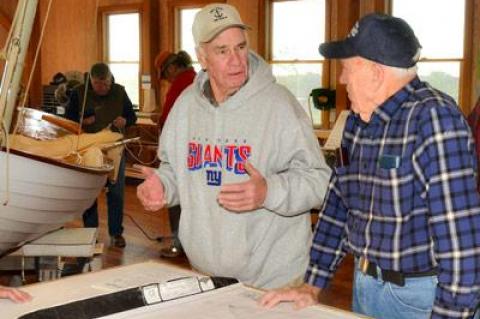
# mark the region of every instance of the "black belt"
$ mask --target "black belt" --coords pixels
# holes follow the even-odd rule
[[[433,276],[438,274],[436,269],[421,272],[413,273],[404,273],[397,271],[389,270],[385,270],[381,269],[374,263],[369,261],[363,257],[357,258],[358,266],[359,270],[363,273],[372,277],[377,278],[377,269],[380,269],[381,272],[382,280],[388,282],[401,286],[405,286],[405,278],[407,278]]]

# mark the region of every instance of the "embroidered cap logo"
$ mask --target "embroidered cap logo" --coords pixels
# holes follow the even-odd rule
[[[358,20],[352,28],[350,32],[347,37],[355,37],[358,33],[359,25]]]
[[[221,20],[228,18],[226,17],[223,12],[223,8],[219,7],[216,7],[212,9],[211,8],[210,13],[214,15],[213,16],[215,22]]]

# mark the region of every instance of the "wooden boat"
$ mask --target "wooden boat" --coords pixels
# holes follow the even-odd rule
[[[16,103],[19,84],[23,68],[23,63],[37,5],[37,0],[19,0],[11,32],[11,43],[7,43],[6,61],[0,88],[0,118],[2,125],[0,129],[1,136],[0,159],[0,257],[11,250],[50,231],[62,227],[65,223],[81,216],[82,212],[92,204],[105,184],[108,175],[113,169],[112,165],[106,164],[100,167],[87,167],[8,148],[7,133],[11,132],[12,120]],[[23,108],[19,117],[22,121],[19,132],[32,137],[52,138],[67,133],[63,128],[42,119],[42,112]]]
[[[83,211],[91,205],[105,184],[107,176],[113,166],[108,166],[101,168],[89,168],[61,162],[17,151],[11,150],[9,155],[3,148],[0,152],[0,256],[12,248],[20,246],[26,242],[35,239],[48,232],[61,227],[67,222],[80,217]],[[7,162],[9,162],[8,173],[5,167]]]

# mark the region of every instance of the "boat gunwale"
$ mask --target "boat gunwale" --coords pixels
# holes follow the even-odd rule
[[[22,151],[14,149],[10,149],[7,153],[6,147],[0,146],[0,152],[13,154],[19,156],[24,157],[38,161],[48,164],[81,172],[86,173],[90,173],[98,175],[104,175],[110,173],[113,169],[113,165],[109,164],[106,168],[105,166],[101,168],[82,166],[75,164],[46,157],[40,156],[35,154]]]

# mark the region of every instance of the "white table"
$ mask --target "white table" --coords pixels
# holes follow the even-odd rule
[[[267,310],[258,306],[256,301],[263,292],[246,287],[241,284],[236,284],[200,294],[187,297],[110,315],[102,318],[133,318],[138,319],[161,318],[207,318],[211,319],[222,318],[230,318],[235,319],[250,318],[271,319],[276,318],[339,319],[364,318],[353,313],[326,306],[311,307],[300,311],[293,310],[291,304],[285,303],[272,310]],[[25,304],[15,304],[8,300],[0,300],[1,318],[16,318],[23,314],[49,307],[114,292],[155,282],[161,282],[185,276],[195,276],[196,274],[190,271],[153,261],[113,268],[105,270],[68,277],[53,281],[29,285],[22,288],[33,296],[33,300]]]

